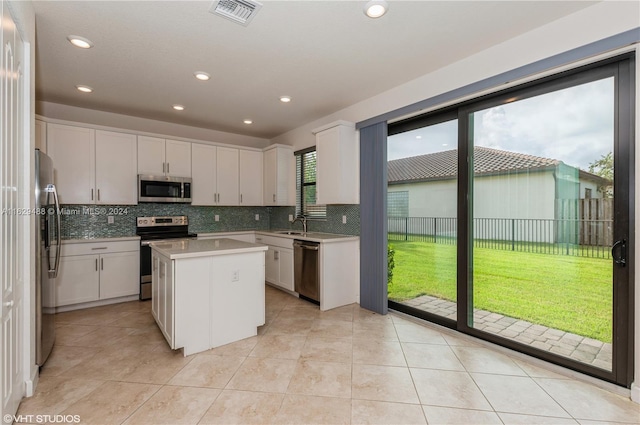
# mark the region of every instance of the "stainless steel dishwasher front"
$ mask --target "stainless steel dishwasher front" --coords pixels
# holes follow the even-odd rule
[[[320,243],[301,240],[294,240],[293,246],[294,248],[294,289],[301,297],[319,304],[319,257]]]

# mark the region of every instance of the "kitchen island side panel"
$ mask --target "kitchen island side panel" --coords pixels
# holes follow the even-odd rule
[[[210,342],[208,337],[211,333],[211,298],[213,274],[211,257],[203,258],[189,258],[173,260],[174,264],[175,310],[175,348],[184,347],[184,356],[210,349]]]

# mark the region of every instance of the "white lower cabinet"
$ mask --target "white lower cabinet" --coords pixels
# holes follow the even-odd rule
[[[60,264],[60,271],[56,280],[56,306],[63,306],[99,300],[99,255],[84,255],[79,256],[61,257]]]
[[[173,315],[175,309],[173,294],[174,294],[172,261],[168,258],[158,254],[152,251],[152,313],[165,337],[172,349],[176,349],[175,344],[174,333],[175,325]]]
[[[281,238],[273,236],[267,236],[261,235],[256,237],[256,242],[264,244],[268,246],[265,256],[265,281],[289,291],[294,291],[294,275],[293,244],[293,240],[289,238]]]
[[[232,254],[188,257],[171,259],[152,248],[152,313],[171,349],[182,349],[185,356],[203,351],[256,335],[258,326],[265,324],[264,255],[263,251],[236,252]]]
[[[60,271],[56,280],[56,307],[60,307],[137,295],[139,294],[139,241],[72,243],[63,244],[61,250]]]

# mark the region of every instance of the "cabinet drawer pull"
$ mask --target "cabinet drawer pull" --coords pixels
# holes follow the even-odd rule
[[[90,249],[94,250],[104,250],[109,248],[107,247],[95,247]]]

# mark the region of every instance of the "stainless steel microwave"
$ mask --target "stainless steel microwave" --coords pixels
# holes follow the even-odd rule
[[[192,179],[184,177],[159,176],[151,175],[138,175],[138,202],[175,203],[191,203],[191,189]]]

